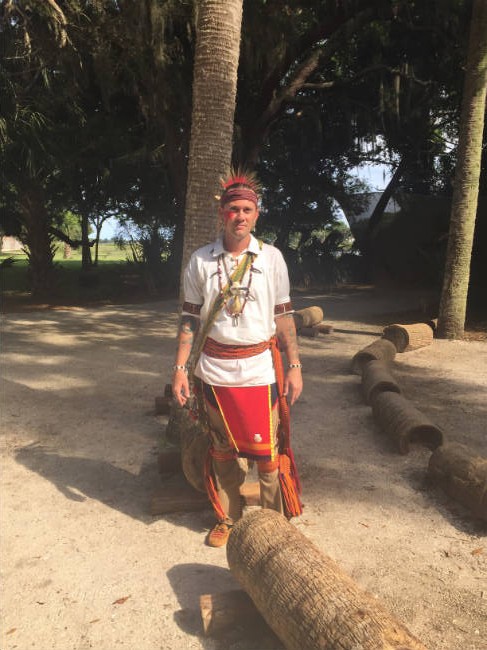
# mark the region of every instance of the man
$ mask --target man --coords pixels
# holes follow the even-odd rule
[[[289,443],[288,404],[294,404],[302,392],[302,376],[292,307],[287,267],[279,250],[258,240],[251,234],[258,219],[258,185],[251,175],[234,174],[224,183],[218,213],[223,233],[218,240],[194,252],[184,273],[184,299],[172,385],[174,398],[183,407],[191,394],[187,367],[196,334],[200,336],[193,352],[195,359],[195,389],[199,390],[200,418],[204,418],[211,443],[206,475],[207,490],[218,521],[206,541],[211,546],[224,546],[233,524],[242,514],[240,487],[246,478],[241,458],[256,461],[259,478],[261,505],[289,516],[300,514],[299,484]],[[284,374],[278,347],[286,353],[287,367]]]

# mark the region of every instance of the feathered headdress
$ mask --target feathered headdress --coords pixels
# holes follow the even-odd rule
[[[229,201],[241,199],[251,200],[257,207],[261,189],[261,185],[257,178],[255,172],[250,171],[240,168],[231,169],[226,179],[220,179],[222,190],[221,196],[216,196],[222,206]]]

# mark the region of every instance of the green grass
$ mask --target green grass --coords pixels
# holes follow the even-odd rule
[[[100,243],[98,266],[91,269],[88,274],[81,275],[81,250],[73,250],[69,259],[64,259],[62,245],[56,252],[54,260],[55,267],[52,288],[45,300],[58,304],[80,304],[88,302],[113,301],[147,297],[147,289],[140,267],[128,262],[125,251],[110,243]],[[0,281],[5,302],[30,301],[30,285],[28,259],[24,253],[0,253],[0,262],[8,258],[13,258],[13,264],[0,269]]]
[[[109,261],[112,262],[116,261],[121,262],[126,262],[128,250],[122,250],[112,242],[104,242],[99,244],[98,259],[99,264]],[[64,249],[63,245],[59,245],[54,256],[55,261],[64,264],[69,261],[81,261],[81,248],[71,250],[71,255],[68,260],[64,259],[63,253]],[[91,250],[93,260],[95,255],[95,249],[93,246]]]

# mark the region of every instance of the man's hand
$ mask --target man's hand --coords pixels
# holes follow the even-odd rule
[[[303,382],[302,377],[301,368],[290,368],[287,372],[284,381],[283,394],[288,397],[288,403],[292,406],[300,396],[302,392],[303,386]]]
[[[185,405],[189,397],[190,393],[188,377],[186,371],[177,368],[174,372],[172,382],[172,390],[174,398],[181,407]]]

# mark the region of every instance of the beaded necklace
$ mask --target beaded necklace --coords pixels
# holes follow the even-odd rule
[[[245,286],[236,281],[232,280],[225,261],[225,253],[218,255],[217,268],[219,291],[221,297],[223,301],[223,307],[225,311],[232,319],[232,323],[234,327],[238,326],[238,321],[248,301],[254,299],[250,294],[250,289],[252,281],[252,275],[253,267],[252,263],[255,255],[247,251],[247,265],[249,268],[249,274],[247,286]],[[226,296],[224,294],[222,276],[222,267],[225,272],[227,283],[229,286],[229,291]]]

